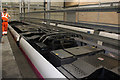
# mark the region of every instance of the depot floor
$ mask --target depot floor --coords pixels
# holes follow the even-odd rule
[[[35,78],[33,79],[37,78],[35,74],[29,64],[25,58],[23,54],[17,45],[12,36],[8,31],[8,35],[4,36],[3,35],[2,42],[4,42],[0,44],[2,44],[2,78],[6,79],[11,78],[20,78],[18,79],[22,78],[20,79],[25,78]]]

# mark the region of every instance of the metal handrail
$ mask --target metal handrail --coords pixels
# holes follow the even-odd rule
[[[76,27],[85,28],[96,30],[97,30],[101,31],[99,30],[103,31],[116,33],[120,33],[119,29],[120,31],[120,26],[119,28],[120,25],[113,25],[101,24],[96,23],[96,24],[87,23],[81,22],[74,22],[64,21],[58,20],[54,20],[48,19],[50,20],[46,19],[36,18],[29,17],[25,17],[27,19],[34,19],[46,22],[49,21],[52,23],[59,24],[67,25]],[[20,17],[23,18],[24,18],[24,17]]]
[[[58,10],[51,10],[45,11],[41,11],[29,12],[32,13],[45,13],[43,12],[48,13],[62,12],[119,12],[120,11],[120,7],[118,7],[120,3],[120,2],[114,2],[112,3],[104,3],[98,4],[84,5],[85,6],[82,5],[78,7],[70,8]]]

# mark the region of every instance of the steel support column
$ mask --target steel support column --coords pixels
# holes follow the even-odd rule
[[[19,4],[19,8],[20,20],[21,22],[22,12],[22,0],[20,0]]]
[[[25,0],[23,0],[23,8],[24,20],[25,22]]]
[[[29,22],[30,20],[30,0],[28,0],[28,12]]]
[[[46,12],[45,14],[46,8],[46,0],[44,0],[44,19],[46,19]]]
[[[49,12],[51,4],[51,0],[47,0],[47,9]],[[47,24],[50,24],[50,20],[49,22],[50,17],[50,13],[47,13],[47,20],[48,18]]]

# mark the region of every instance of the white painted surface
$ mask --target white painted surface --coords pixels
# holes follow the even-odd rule
[[[21,38],[20,43],[20,47],[24,50],[26,54],[29,58],[31,61],[35,66],[41,74],[43,77],[44,78],[62,78],[66,79],[66,77],[62,74],[51,64],[38,52],[23,38]]]
[[[50,23],[50,25],[55,26],[57,24],[53,23]]]
[[[110,33],[101,31],[99,34],[101,36],[102,36],[114,39],[120,40],[120,35],[114,33]]]
[[[58,27],[69,29],[77,31],[79,31],[87,33],[89,30],[90,34],[94,34],[94,30],[90,29],[81,28],[70,26],[58,24]],[[115,33],[111,33],[102,31],[98,34],[101,36],[110,38],[120,40],[120,35]],[[98,44],[102,45],[101,41],[100,43],[99,41]]]
[[[98,41],[98,45],[101,45],[102,47],[103,43],[102,41]]]
[[[10,25],[8,26],[11,33],[13,34],[15,35],[13,35],[16,41],[19,41],[20,36]]]
[[[46,24],[46,22],[41,22],[44,24]]]
[[[94,34],[94,30],[90,29],[81,28],[70,26],[58,24],[58,27],[69,29],[77,31],[83,32],[87,33],[89,30],[90,34]]]

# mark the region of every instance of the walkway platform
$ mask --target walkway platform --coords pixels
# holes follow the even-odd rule
[[[4,80],[9,79],[24,79],[28,78],[30,79],[34,79],[36,80],[37,78],[37,77],[29,64],[21,51],[14,40],[11,34],[10,33],[9,31],[8,34],[9,35],[3,36],[2,41],[4,43],[0,43],[0,44],[2,47],[2,76],[3,80],[6,79]]]

